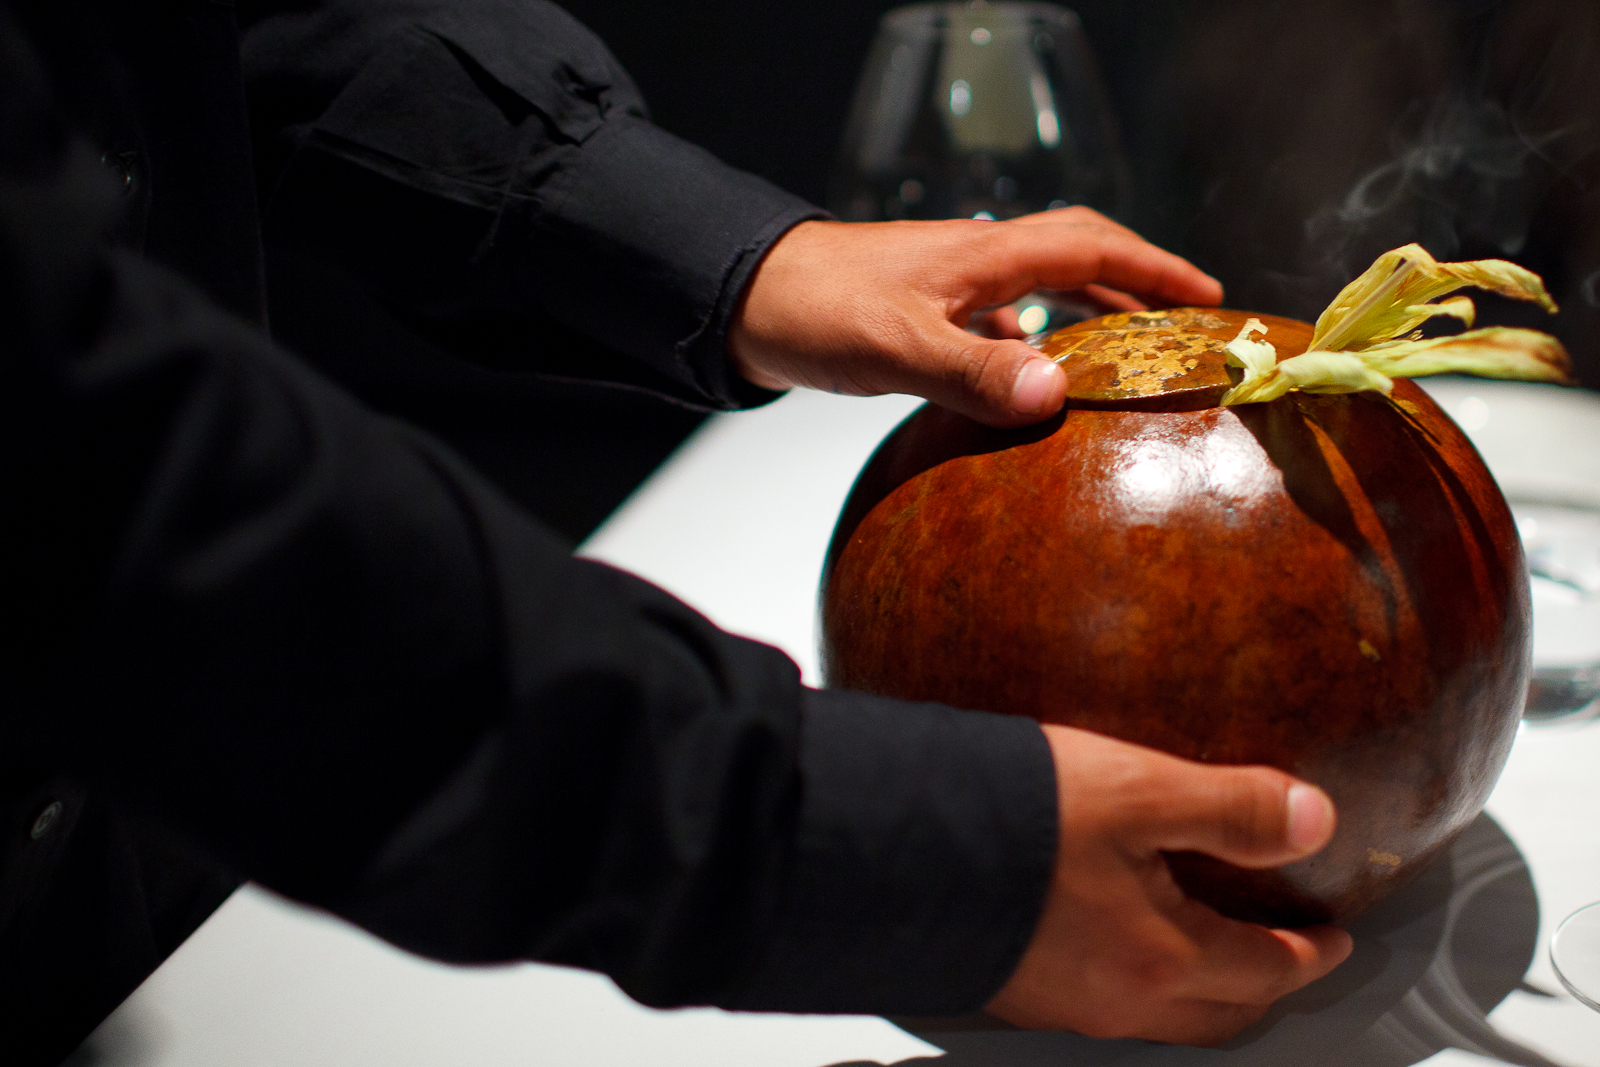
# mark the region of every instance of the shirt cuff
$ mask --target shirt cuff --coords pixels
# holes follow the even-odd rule
[[[629,113],[610,117],[582,146],[567,149],[561,166],[546,175],[529,245],[549,267],[539,286],[546,314],[584,333],[603,321],[616,324],[603,341],[695,389],[711,407],[749,407],[780,395],[745,382],[733,368],[726,349],[727,330],[746,284],[767,252],[790,228],[807,219],[828,218],[827,213],[763,180],[723,164],[713,156]]]
[[[797,844],[785,896],[769,943],[730,1009],[951,1016],[975,1010],[991,999],[1013,971],[1035,930],[1057,851],[1057,796],[1053,760],[1038,724],[1026,719],[899,702],[848,692],[806,691],[801,724],[802,795]]]

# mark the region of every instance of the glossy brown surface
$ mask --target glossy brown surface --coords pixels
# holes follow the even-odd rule
[[[1231,385],[1222,347],[1237,336],[1249,316],[1222,309],[1182,308],[1108,315],[1053,333],[1040,345],[1040,352],[1057,360],[1067,375],[1068,395],[1078,406],[1116,408],[1126,410],[1179,410],[1214,406]],[[1308,324],[1275,316],[1257,315],[1281,355],[1303,353],[1312,333]]]
[[[1119,315],[1072,327],[1071,334],[1142,333],[1127,343],[1089,336],[1095,356],[1069,355],[1070,410],[1031,431],[994,431],[929,405],[887,439],[857,482],[836,533],[823,583],[823,656],[829,684],[1084,727],[1206,762],[1274,765],[1324,786],[1340,808],[1339,833],[1321,855],[1275,872],[1247,873],[1197,855],[1172,856],[1174,872],[1191,892],[1235,916],[1285,925],[1350,918],[1416,873],[1480,810],[1514,736],[1526,683],[1530,624],[1524,561],[1509,509],[1469,441],[1418,387],[1401,380],[1392,395],[1290,396],[1266,405],[1214,407],[1226,380],[1220,350],[1247,316],[1207,309],[1218,325],[1168,313],[1169,326]],[[1304,350],[1310,326],[1262,317],[1282,359]],[[1124,365],[1109,372],[1089,365],[1114,348]],[[1073,348],[1076,337],[1056,335],[1044,350]]]

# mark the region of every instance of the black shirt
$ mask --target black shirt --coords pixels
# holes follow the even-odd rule
[[[614,380],[713,408],[763,399],[728,368],[723,338],[744,283],[768,246],[815,209],[660,132],[603,46],[553,6],[531,0],[303,5],[248,11],[242,67],[232,7],[203,0],[7,0],[0,13],[0,456],[5,604],[26,626],[0,666],[9,822],[0,929],[0,1003],[5,1030],[57,1057],[190,929],[226,884],[204,863],[163,859],[198,849],[291,896],[334,910],[399,945],[448,961],[536,959],[601,969],[645,1004],[942,1014],[979,1006],[1008,975],[1033,928],[1056,845],[1054,776],[1043,736],[1024,720],[805,689],[781,652],[724,633],[647,582],[576,558],[433,436],[365,406],[265,337],[260,225],[295,233],[470,357],[497,368]],[[24,840],[53,796],[69,802],[55,830]],[[149,934],[137,955],[118,939],[131,911]],[[120,828],[92,839],[76,831],[88,810]]]

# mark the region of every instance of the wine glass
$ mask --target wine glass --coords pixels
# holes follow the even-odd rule
[[[974,1],[970,3],[923,3],[895,9],[884,16],[859,82],[833,175],[828,206],[840,218],[853,221],[960,218],[1001,219],[1081,203],[1113,216],[1125,213],[1131,186],[1113,115],[1077,15],[1053,4]],[[1016,304],[1022,329],[1034,334],[1095,313],[1094,309],[1064,294],[1033,293]]]
[[[1600,693],[1600,509],[1564,501],[1524,500],[1508,493],[1529,567],[1534,621],[1534,656],[1524,716],[1530,722],[1572,721],[1593,716]]]
[[[1576,910],[1560,924],[1552,938],[1550,952],[1554,969],[1563,986],[1580,1001],[1592,1009],[1600,1011],[1600,901]]]
[[[1528,565],[1532,614],[1532,669],[1524,717],[1527,724],[1558,730],[1565,724],[1590,729],[1600,709],[1600,394],[1551,386],[1461,378],[1432,378],[1420,383],[1470,437],[1503,491],[1515,519]],[[1557,927],[1549,949],[1552,964],[1563,985],[1587,1006],[1600,1010],[1600,905],[1598,901],[1571,914]]]
[[[1529,721],[1592,722],[1600,695],[1600,509],[1551,504],[1529,505],[1512,502],[1526,551],[1532,583],[1534,615],[1534,664],[1524,716]],[[1561,922],[1551,940],[1549,958],[1565,989],[1587,1006],[1600,1012],[1600,901],[1578,909]]]
[[[1600,393],[1551,386],[1451,377],[1423,379],[1420,383],[1469,436],[1503,491],[1515,520],[1528,565],[1532,614],[1532,669],[1523,718],[1531,725],[1590,723],[1600,716]]]

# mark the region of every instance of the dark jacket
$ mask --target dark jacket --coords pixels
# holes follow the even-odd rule
[[[0,1033],[29,1060],[58,1059],[189,931],[230,886],[219,862],[418,952],[450,961],[537,959],[601,969],[646,1004],[946,1014],[979,1006],[1007,976],[1033,928],[1055,849],[1054,776],[1042,735],[1026,721],[805,688],[781,652],[726,634],[649,584],[570,553],[439,440],[409,422],[376,412],[267,339],[260,222],[378,294],[464,357],[510,371],[611,379],[712,408],[761,400],[726,364],[723,335],[745,280],[768,246],[813,208],[656,130],[606,49],[557,9],[535,0],[320,5],[247,12],[243,69],[233,8],[204,0],[5,0],[0,16],[0,519],[5,548],[0,601],[22,625],[0,664],[5,853],[0,909]]]

